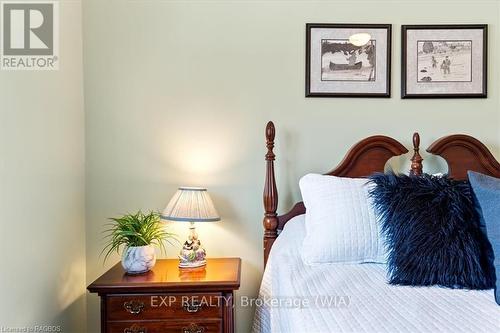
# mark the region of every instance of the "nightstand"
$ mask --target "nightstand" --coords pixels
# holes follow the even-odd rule
[[[158,260],[152,270],[147,273],[139,275],[126,275],[120,262],[87,287],[91,293],[97,293],[101,298],[101,331],[109,333],[168,333],[172,332],[181,333],[206,333],[219,332],[230,333],[234,331],[233,291],[239,289],[240,283],[241,258],[215,258],[207,260],[206,266],[194,269],[178,269],[179,260],[169,259]]]

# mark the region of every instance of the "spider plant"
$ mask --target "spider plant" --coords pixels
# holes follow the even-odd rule
[[[104,231],[107,244],[100,254],[106,253],[103,261],[105,262],[111,253],[115,251],[119,254],[119,250],[122,245],[126,248],[131,247],[135,247],[151,245],[157,246],[161,252],[166,253],[165,241],[174,246],[173,242],[178,242],[176,234],[166,231],[166,227],[161,221],[160,214],[152,211],[145,215],[141,210],[134,214],[127,214],[117,218],[109,218],[113,222],[106,224],[109,228]]]

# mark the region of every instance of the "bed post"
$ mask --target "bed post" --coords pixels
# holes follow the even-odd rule
[[[275,155],[273,151],[274,146],[275,130],[274,123],[270,120],[267,124],[265,133],[266,139],[267,152],[265,156],[266,164],[266,175],[263,196],[263,200],[265,213],[263,221],[264,229],[265,229],[263,242],[264,250],[264,266],[266,265],[270,250],[277,236],[277,231],[278,223],[277,214],[278,196],[274,170],[274,165]]]
[[[412,163],[411,164],[410,175],[414,175],[418,176],[422,175],[422,172],[423,168],[422,163],[423,159],[419,153],[420,138],[418,132],[413,133],[413,139],[414,153],[411,159]]]

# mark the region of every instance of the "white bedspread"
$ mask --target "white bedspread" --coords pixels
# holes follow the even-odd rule
[[[495,303],[492,290],[479,291],[454,290],[437,287],[408,287],[392,286],[387,284],[385,266],[381,264],[339,264],[308,266],[303,263],[298,252],[305,232],[303,216],[299,216],[289,222],[273,246],[263,278],[259,298],[268,301],[261,306],[257,307],[253,327],[254,332],[291,332],[295,333],[332,332],[500,332],[500,306]]]

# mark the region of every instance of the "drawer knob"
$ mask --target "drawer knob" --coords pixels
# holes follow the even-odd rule
[[[187,327],[183,327],[182,332],[183,333],[203,333],[205,332],[205,328],[199,326],[194,323],[192,323]]]
[[[134,301],[130,301],[128,302],[124,302],[124,307],[129,313],[134,314],[139,314],[144,308],[144,303],[142,302]]]
[[[125,328],[123,332],[126,333],[147,333],[147,329],[142,327],[139,327],[136,323],[129,328]]]
[[[190,313],[195,313],[199,311],[202,306],[201,302],[197,302],[196,300],[191,300],[191,302],[187,301],[183,303],[183,306],[184,310]]]

